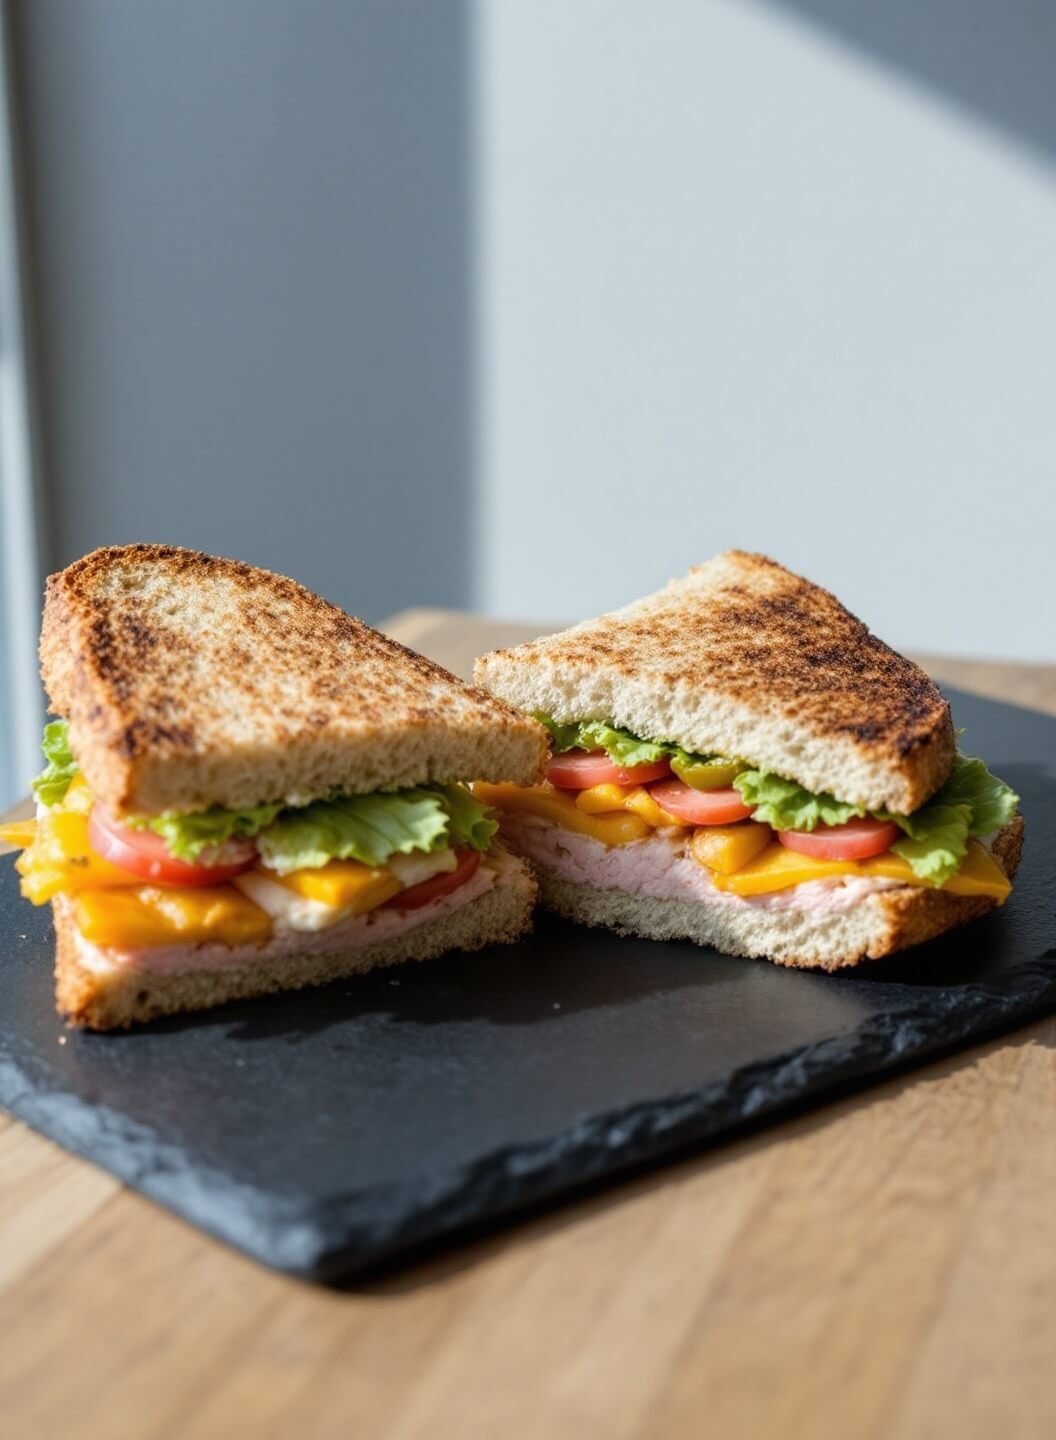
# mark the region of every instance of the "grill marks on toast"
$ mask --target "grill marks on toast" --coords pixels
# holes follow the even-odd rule
[[[760,557],[736,553],[738,563],[775,587],[761,592],[738,583],[724,586],[711,601],[706,591],[673,588],[669,615],[660,610],[652,623],[662,621],[665,653],[664,681],[669,684],[691,683],[702,674],[737,699],[749,702],[760,698],[789,717],[905,755],[929,740],[948,712],[945,700],[925,673],[885,644],[828,592]],[[640,645],[651,627],[647,623],[634,626]]]
[[[118,813],[197,808],[214,802],[235,805],[338,789],[369,790],[382,786],[479,777],[485,769],[532,783],[545,759],[545,734],[529,720],[318,597],[293,580],[235,561],[168,546],[134,545],[99,550],[48,579],[41,647],[42,674],[55,710],[70,719],[72,745],[95,792]]]
[[[829,593],[762,556],[733,551],[725,557],[746,582],[697,583],[711,579],[708,566],[694,567],[685,579],[675,581],[651,600],[554,637],[528,643],[512,653],[525,663],[551,655],[570,665],[603,666],[629,676],[652,673],[670,687],[720,688],[726,696],[760,705],[834,734],[847,734],[903,757],[928,739],[948,714],[948,705],[926,673],[885,644]]]
[[[623,702],[618,722],[634,730],[631,714],[678,715],[687,733],[648,735],[683,743],[708,730],[721,708],[727,718],[714,724],[728,742],[758,740],[759,726],[772,726],[769,766],[813,788],[840,792],[841,778],[863,794],[887,792],[893,808],[912,810],[945,780],[954,757],[954,736],[947,702],[925,672],[880,640],[830,593],[761,555],[730,550],[644,600],[561,633],[487,656],[478,663],[477,680],[524,709],[543,708],[542,692],[601,694],[600,672],[605,672],[605,688]],[[848,745],[873,776],[851,775],[834,748],[830,775],[817,753],[828,743],[846,755]],[[813,785],[802,773],[802,747],[811,745]],[[762,764],[764,756],[747,747],[730,751]]]

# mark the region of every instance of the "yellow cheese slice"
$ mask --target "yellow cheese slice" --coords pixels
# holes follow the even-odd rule
[[[354,916],[361,915],[377,907],[400,892],[403,887],[396,875],[387,868],[375,868],[350,860],[336,860],[318,868],[304,869],[283,875],[261,868],[267,877],[302,897],[316,901],[332,908],[339,908]]]
[[[728,875],[741,870],[760,854],[771,842],[773,833],[768,825],[747,821],[723,826],[700,827],[696,830],[690,843],[691,850],[697,862],[713,871]]]
[[[21,821],[14,821],[4,824],[0,824],[0,841],[19,849],[27,848],[33,844],[37,834],[37,819],[28,819]]]
[[[576,807],[587,814],[611,813],[621,811],[636,814],[652,827],[684,826],[691,822],[681,821],[665,812],[642,785],[626,787],[610,783],[590,787],[578,793],[575,800]]]
[[[891,852],[863,861],[822,860],[799,854],[774,841],[752,861],[732,874],[713,873],[714,884],[721,890],[744,896],[772,893],[815,880],[832,876],[859,876],[888,878],[922,888],[931,888],[919,879],[905,860]],[[967,853],[958,871],[941,888],[944,892],[964,896],[987,896],[1002,904],[1011,890],[1011,884],[998,864],[977,840],[969,840]]]
[[[64,797],[57,805],[51,808],[51,814],[60,811],[88,816],[94,802],[88,782],[82,774],[78,772],[72,779]]]
[[[24,897],[37,905],[43,904],[59,893],[70,893],[91,889],[140,886],[143,878],[109,863],[92,850],[88,836],[88,821],[85,814],[54,808],[34,822],[23,822],[36,828],[32,841],[22,852],[14,864],[22,877],[21,888]]]
[[[622,812],[592,815],[579,808],[574,800],[549,786],[521,787],[510,784],[492,784],[477,782],[473,788],[477,798],[500,811],[525,813],[539,816],[576,833],[587,835],[609,846],[617,846],[641,839],[648,835],[652,827],[639,815]]]
[[[265,912],[228,884],[195,889],[146,886],[123,890],[91,890],[80,893],[76,901],[76,923],[86,939],[100,946],[122,949],[138,949],[170,944],[220,943],[231,947],[266,941],[271,933],[271,921]]]

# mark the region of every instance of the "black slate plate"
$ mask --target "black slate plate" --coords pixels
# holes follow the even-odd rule
[[[447,959],[275,1000],[247,1003],[113,1037],[64,1032],[52,1009],[50,916],[20,901],[11,864],[0,859],[0,1103],[34,1127],[192,1222],[271,1266],[324,1281],[346,1277],[721,1136],[795,1105],[812,1103],[1056,1008],[1056,719],[957,694],[955,719],[968,728],[966,743],[1021,791],[1028,845],[1014,896],[1003,910],[941,940],[848,977],[828,977],[720,956],[688,946],[626,940],[550,921],[525,945]]]

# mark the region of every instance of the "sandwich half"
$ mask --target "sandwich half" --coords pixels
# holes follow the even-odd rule
[[[760,555],[731,550],[649,597],[555,635],[481,657],[475,668],[476,683],[549,727],[554,753],[545,783],[529,786],[481,784],[475,792],[500,812],[503,837],[535,866],[545,905],[574,920],[655,939],[684,938],[732,954],[833,971],[922,942],[1004,903],[1021,854],[1023,826],[1016,795],[979,761],[958,754],[948,703],[925,673],[879,640],[831,594]]]
[[[46,771],[36,780],[37,819],[0,828],[0,837],[23,848],[17,862],[26,898],[54,907],[57,1006],[72,1024],[104,1030],[245,997],[322,983],[392,964],[516,939],[528,928],[537,890],[529,869],[495,840],[496,825],[465,783],[478,778],[530,786],[544,774],[548,739],[543,728],[287,579],[240,563],[163,545],[136,545],[98,550],[48,580],[41,643],[42,675],[57,719],[45,728]]]

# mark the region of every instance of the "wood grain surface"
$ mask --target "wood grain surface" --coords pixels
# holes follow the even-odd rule
[[[226,1249],[0,1115],[0,1428],[4,1440],[46,1437],[212,1440],[216,1437],[368,1437],[372,1440],[693,1437],[870,1440],[1017,1440],[1056,1433],[1056,1022],[1048,1022],[556,1212],[353,1294],[322,1291],[272,1274]],[[437,611],[411,611],[389,622],[390,632],[463,673],[479,651],[541,630]],[[964,688],[1056,713],[1056,668],[925,658],[931,673]]]

